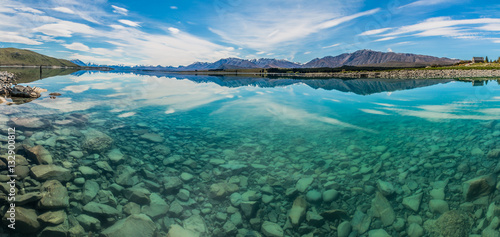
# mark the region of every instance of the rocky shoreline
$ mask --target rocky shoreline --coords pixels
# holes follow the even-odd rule
[[[500,77],[500,70],[477,70],[473,69],[469,70],[452,69],[438,70],[417,70],[419,69],[412,70],[408,69],[408,70],[375,71],[350,71],[331,73],[243,73],[207,71],[189,72],[182,72],[186,74],[211,75],[253,75],[258,76],[281,77],[290,77],[294,78],[298,77],[303,78],[333,78],[350,79],[371,78],[394,79],[455,79],[478,78],[485,78]]]
[[[22,98],[39,98],[42,92],[46,92],[48,90],[37,87],[24,86],[16,84],[16,79],[15,74],[4,71],[0,71],[0,103],[6,102],[5,98],[13,97]]]

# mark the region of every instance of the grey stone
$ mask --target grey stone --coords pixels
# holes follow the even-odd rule
[[[319,191],[315,190],[311,190],[306,193],[306,197],[307,201],[312,202],[317,202],[321,201],[322,197],[322,195]]]
[[[391,183],[380,180],[377,180],[377,185],[378,189],[384,196],[388,196],[394,193],[395,191],[394,187]]]
[[[113,139],[104,133],[94,129],[90,129],[82,133],[84,133],[84,138],[81,144],[82,144],[82,149],[86,150],[90,153],[98,152],[102,152],[108,150],[111,146],[113,142]]]
[[[151,200],[148,206],[143,206],[142,211],[145,214],[149,216],[153,219],[155,219],[167,213],[169,209],[169,205],[166,202],[161,196],[156,193],[152,193],[150,196],[150,200]]]
[[[101,224],[99,220],[98,219],[88,215],[82,214],[80,214],[80,215],[76,217],[77,221],[87,230],[97,230],[101,229]]]
[[[38,207],[42,209],[51,209],[64,208],[69,206],[69,199],[67,189],[59,181],[55,180],[49,180],[44,183],[41,188],[41,195],[42,197],[38,203]]]
[[[199,215],[193,215],[183,221],[183,228],[187,230],[190,230],[197,233],[203,234],[207,232],[207,228],[204,219]]]
[[[418,224],[414,223],[412,223],[408,228],[407,232],[409,237],[420,237],[424,235],[424,231],[422,227]]]
[[[113,149],[107,153],[107,156],[110,161],[115,164],[118,164],[123,162],[125,158],[124,154],[118,149]]]
[[[90,202],[83,207],[83,209],[85,212],[93,214],[98,216],[109,217],[115,216],[119,214],[119,211],[116,209],[108,205],[98,203],[94,202]]]
[[[183,184],[182,180],[177,177],[173,176],[171,176],[163,179],[164,183],[164,187],[165,191],[167,194],[171,194],[181,188]]]
[[[372,208],[376,217],[380,217],[382,222],[384,226],[387,226],[392,225],[395,220],[396,217],[393,209],[388,201],[382,193],[378,192],[377,192],[375,197],[372,201]]]
[[[272,222],[266,221],[263,222],[261,229],[262,233],[267,237],[282,237],[284,236],[284,232],[280,225],[277,224]]]
[[[306,191],[312,183],[314,180],[314,178],[310,177],[306,178],[302,178],[297,181],[296,185],[296,189],[300,192],[302,193]]]
[[[154,222],[147,216],[143,214],[138,214],[136,215],[132,215],[124,219],[120,220],[114,224],[110,227],[101,232],[101,236],[112,237],[135,237],[139,236],[144,237],[152,237],[156,230],[156,226]]]
[[[348,221],[344,221],[339,224],[337,228],[337,233],[338,237],[348,237],[350,235],[352,228],[351,223]]]
[[[322,197],[324,202],[331,202],[335,200],[339,197],[339,193],[338,191],[334,189],[330,189],[323,192]]]
[[[37,215],[35,210],[33,209],[28,209],[23,207],[17,206],[15,208],[15,230],[16,232],[29,234],[30,233],[35,233],[40,227],[41,226],[37,219]],[[9,218],[10,218],[9,214],[7,211],[4,216],[4,219]]]
[[[388,234],[385,230],[381,229],[374,229],[376,230],[371,230],[369,231],[369,235],[367,236],[372,237],[390,237],[392,236]]]
[[[67,218],[67,214],[62,210],[58,211],[50,211],[38,216],[38,221],[46,223],[56,225],[63,223],[66,218]]]
[[[84,188],[82,202],[83,200],[83,204],[86,204],[93,200],[94,198],[97,194],[100,188],[98,183],[94,181],[90,180],[87,180],[85,183]]]
[[[403,198],[403,205],[407,208],[416,212],[417,212],[420,206],[423,195],[423,193],[420,193],[415,195]]]
[[[177,195],[178,198],[182,201],[188,201],[190,196],[190,192],[188,190],[184,189],[180,189]]]
[[[78,167],[78,169],[82,174],[84,177],[88,179],[98,177],[99,175],[99,173],[97,171],[90,167],[86,166],[82,166]]]
[[[302,196],[298,196],[294,201],[291,209],[289,213],[289,217],[291,222],[293,226],[297,226],[300,224],[304,217],[306,212],[307,207],[307,203],[304,197]]]
[[[449,211],[449,206],[447,202],[443,200],[430,200],[429,204],[429,208],[431,212],[436,213],[438,213],[442,214],[448,211]]]
[[[72,179],[73,177],[70,170],[56,165],[38,165],[31,168],[31,172],[34,178],[38,180],[51,180],[68,181]]]
[[[123,194],[126,199],[133,202],[140,204],[149,204],[150,202],[150,198],[151,192],[148,190],[144,188],[136,186],[129,188],[123,190]]]

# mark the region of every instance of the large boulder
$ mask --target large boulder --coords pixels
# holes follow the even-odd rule
[[[152,237],[156,229],[155,223],[147,216],[143,214],[136,214],[130,216],[115,223],[115,224],[101,232],[101,235],[107,237],[135,237],[139,236],[146,237]]]
[[[72,179],[73,177],[70,170],[56,165],[38,165],[31,168],[31,173],[34,178],[38,180],[51,180],[68,181]]]
[[[108,205],[98,203],[94,202],[89,202],[91,203],[87,203],[83,208],[84,211],[91,214],[98,216],[106,217],[110,217],[115,216],[119,214],[119,211],[116,209]]]
[[[23,207],[17,206],[15,208],[15,231],[21,233],[35,233],[40,227],[41,226],[37,219],[37,214],[35,210],[33,209],[28,209]],[[9,213],[7,212],[4,217],[3,219],[4,223],[9,224],[11,223],[6,219],[9,218]]]
[[[53,163],[53,159],[51,153],[41,145],[36,146],[28,148],[27,146],[25,150],[27,158],[37,162],[37,164],[42,165],[51,164]]]
[[[307,207],[307,202],[304,197],[305,196],[298,196],[294,201],[291,209],[289,212],[289,217],[291,222],[293,226],[299,226],[301,221],[304,219]]]
[[[476,199],[479,197],[487,195],[491,193],[491,192],[494,188],[496,183],[496,179],[495,176],[491,175],[485,175],[466,181],[463,185],[463,195],[466,200],[467,201],[471,201]]]
[[[113,142],[113,139],[106,134],[97,130],[93,129],[90,129],[84,132],[84,138],[82,144],[82,149],[86,150],[90,153],[97,152],[102,152],[108,150],[111,146]]]
[[[69,198],[67,190],[59,181],[55,180],[49,180],[44,183],[41,188],[41,193],[42,197],[38,203],[38,207],[42,209],[51,209],[64,208],[69,206]]]

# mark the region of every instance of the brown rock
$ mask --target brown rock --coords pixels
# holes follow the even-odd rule
[[[41,145],[37,145],[37,146],[29,148],[25,148],[26,153],[27,157],[28,158],[32,160],[37,162],[37,164],[42,165],[51,164],[53,163],[53,159],[51,153]]]
[[[482,176],[466,181],[463,185],[463,195],[466,200],[467,201],[471,201],[476,199],[479,197],[484,196],[490,194],[490,193],[495,186],[496,182],[496,178],[492,175],[484,175],[486,176]]]

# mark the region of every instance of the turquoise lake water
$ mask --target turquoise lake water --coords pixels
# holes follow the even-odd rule
[[[420,218],[418,225],[427,234],[438,233],[423,222],[438,219],[444,212],[430,204],[438,182],[445,181],[444,200],[449,210],[460,210],[471,216],[469,233],[481,234],[482,229],[478,224],[485,214],[472,218],[480,210],[485,213],[491,201],[497,199],[497,188],[492,189],[485,204],[476,204],[470,209],[465,209],[462,186],[465,181],[494,172],[497,161],[489,152],[500,147],[500,85],[494,80],[476,84],[450,80],[305,80],[181,75],[175,74],[140,75],[132,73],[87,72],[48,78],[28,84],[47,89],[40,99],[20,105],[0,105],[0,121],[6,126],[12,118],[37,117],[47,125],[34,129],[18,127],[20,140],[29,138],[52,153],[53,163],[70,169],[74,176],[96,181],[102,190],[111,190],[117,201],[112,207],[121,210],[131,200],[110,187],[117,180],[123,167],[129,166],[135,171],[127,188],[138,185],[161,197],[168,206],[160,216],[149,216],[155,224],[155,232],[165,234],[176,224],[186,229],[197,229],[185,221],[194,216],[201,217],[205,228],[198,236],[253,236],[268,232],[263,226],[266,221],[278,225],[284,232],[284,236],[304,236],[312,232],[316,236],[337,236],[339,224],[349,221],[351,236],[375,235],[381,228],[391,236],[406,236],[413,222],[408,217]],[[68,189],[70,206],[64,209],[68,216],[90,215],[102,221],[100,227],[84,227],[85,232],[98,233],[130,215],[124,211],[110,219],[83,210],[79,194],[84,192],[83,187],[72,180],[63,183]],[[85,131],[99,130],[112,138],[113,144],[105,150],[95,151],[85,150],[77,131]],[[304,214],[297,227],[288,216],[295,200],[302,195],[307,201],[306,211],[324,215],[319,225]],[[377,193],[384,191],[385,182],[390,183],[392,192],[385,197],[396,218],[388,224],[376,214]],[[171,192],[163,188],[169,177],[180,177],[182,172],[194,176]],[[403,205],[403,199],[423,192],[417,212]],[[126,158],[119,163],[110,162],[108,151],[118,149]],[[85,116],[85,124],[77,125],[65,122],[73,113]],[[237,185],[236,191],[227,189],[220,197],[215,190],[220,183]],[[87,176],[79,171],[80,166],[91,167],[101,175],[95,177]],[[346,217],[332,217],[323,213],[329,210],[342,210]],[[333,200],[324,200],[327,190],[335,190],[338,194]],[[112,171],[96,166],[97,161],[108,161]],[[171,210],[174,202],[181,202],[182,212]],[[234,200],[239,198],[244,202],[252,202],[250,210]],[[300,182],[309,178],[313,180],[301,191]],[[188,200],[179,197],[179,189],[188,191]],[[84,156],[74,158],[68,154],[80,150]],[[62,93],[55,99],[51,99],[48,94],[54,92]],[[45,211],[33,207],[39,216]],[[62,136],[65,127],[71,131]],[[361,214],[371,217],[368,222]],[[77,224],[69,222],[68,229]],[[144,138],[146,134],[157,139]],[[152,205],[147,202],[140,206]]]

